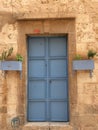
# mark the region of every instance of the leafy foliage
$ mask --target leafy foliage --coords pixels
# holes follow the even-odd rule
[[[11,55],[13,51],[13,47],[12,47],[7,51],[3,51],[0,57],[1,62],[2,61],[6,60],[10,55],[11,57]]]
[[[23,61],[23,57],[19,54],[17,54],[16,57],[17,61]]]
[[[78,54],[75,56],[75,60],[81,60],[82,58],[80,54]]]
[[[92,50],[89,50],[87,56],[88,54],[88,59],[93,58],[94,58],[95,55],[97,55],[97,52]]]

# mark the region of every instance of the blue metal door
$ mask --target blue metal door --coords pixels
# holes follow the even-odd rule
[[[68,121],[68,75],[67,56],[67,42],[66,37],[60,36],[59,37],[55,36],[51,37],[28,37],[28,113],[27,118],[28,116],[28,121]]]

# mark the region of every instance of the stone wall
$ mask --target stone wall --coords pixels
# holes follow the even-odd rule
[[[21,81],[18,72],[7,72],[5,76],[0,70],[0,130],[11,130],[11,121],[13,117],[19,116],[21,125],[22,127],[26,122],[26,91],[27,79],[26,74],[27,76],[26,63],[27,60],[26,55],[26,46],[22,46],[22,52],[21,49],[21,45],[26,42],[25,38],[26,33],[35,35],[34,29],[40,28],[41,32],[40,33],[44,35],[48,33],[53,34],[57,32],[60,34],[65,33],[70,34],[69,42],[74,46],[74,50],[71,50],[72,49],[70,45],[69,46],[70,53],[69,58],[70,67],[69,72],[71,76],[69,81],[70,81],[69,91],[70,93],[70,120],[69,124],[70,128],[66,127],[61,127],[59,126],[58,130],[64,129],[65,130],[98,130],[98,57],[94,58],[95,63],[95,67],[92,78],[89,77],[89,73],[85,71],[79,71],[73,75],[71,68],[72,59],[75,53],[79,53],[84,57],[86,57],[87,51],[90,49],[98,50],[98,0],[1,0],[0,3],[0,54],[4,50],[8,49],[13,46],[14,50],[11,59],[15,59],[15,56],[17,52],[21,53],[24,57],[23,72],[23,77]],[[65,20],[65,25],[66,31],[57,27],[57,20]],[[55,28],[50,29],[50,20],[54,20],[55,24]],[[71,33],[70,29],[73,27],[75,33]],[[33,21],[38,21],[37,26],[36,23],[32,25]],[[28,30],[31,26],[33,27],[29,33]],[[31,130],[31,126],[30,128],[22,128],[27,130]],[[57,127],[51,127],[52,130],[57,129]],[[42,24],[44,20],[44,29],[43,31]],[[63,22],[58,22],[62,24],[59,26],[62,26]],[[66,22],[67,19],[70,22]],[[74,23],[73,21],[74,18]],[[22,42],[21,40],[22,37]],[[72,55],[71,52],[72,51]]]

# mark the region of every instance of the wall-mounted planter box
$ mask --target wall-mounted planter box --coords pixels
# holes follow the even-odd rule
[[[0,64],[0,69],[3,70],[17,70],[22,71],[22,62],[20,61],[1,61]]]
[[[73,70],[93,70],[94,68],[94,60],[74,60],[73,63]]]
[[[7,71],[20,71],[22,75],[22,62],[20,61],[0,61],[0,70]]]
[[[92,76],[92,72],[94,68],[94,60],[73,60],[73,70],[78,70],[76,71],[81,70],[90,70],[90,76]]]

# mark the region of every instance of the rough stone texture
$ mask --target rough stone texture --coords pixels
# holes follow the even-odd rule
[[[41,123],[37,122],[39,123],[26,123],[28,124],[24,125],[23,130],[50,130],[48,129],[53,130],[73,130],[72,126],[70,126],[66,123]]]
[[[7,48],[13,47],[14,51],[10,59],[14,59],[17,52],[22,54],[24,56],[23,71],[23,77],[21,81],[18,72],[6,72],[6,78],[4,78],[4,73],[0,72],[0,130],[12,130],[11,125],[11,121],[13,117],[19,116],[21,126],[17,129],[30,130],[49,130],[49,124],[42,126],[40,124],[35,126],[32,122],[30,125],[23,125],[27,122],[26,119],[26,103],[27,73],[27,56],[26,39],[26,35],[43,35],[64,34],[68,33],[69,64],[69,102],[70,120],[69,124],[63,126],[55,124],[50,125],[50,130],[98,130],[98,57],[94,57],[95,65],[92,80],[89,76],[89,71],[81,71],[73,73],[72,68],[72,60],[75,54],[77,53],[81,54],[84,58],[87,57],[87,51],[90,49],[98,50],[98,0],[0,0],[0,54],[4,50],[9,49]],[[40,30],[39,32],[36,30]]]

